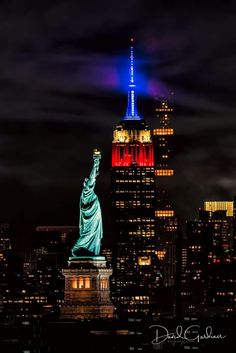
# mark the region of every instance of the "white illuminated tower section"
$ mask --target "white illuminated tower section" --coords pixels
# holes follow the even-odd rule
[[[153,144],[150,130],[143,118],[138,113],[136,101],[135,66],[133,45],[130,46],[130,70],[128,88],[128,101],[126,113],[114,130],[112,146],[111,191],[112,215],[112,225],[116,240],[116,246],[114,260],[114,289],[113,298],[119,315],[125,316],[153,314],[155,305],[155,291],[159,284],[155,234],[155,188]]]

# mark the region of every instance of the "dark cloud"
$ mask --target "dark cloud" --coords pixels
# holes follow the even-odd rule
[[[77,203],[83,178],[87,175],[92,148],[99,146],[103,149],[102,171],[98,188],[102,201],[107,230],[109,222],[109,173],[112,130],[125,111],[126,103],[120,68],[125,69],[124,57],[128,57],[128,37],[133,34],[136,39],[136,55],[138,59],[138,68],[145,79],[145,84],[139,95],[138,105],[143,116],[154,126],[154,95],[174,92],[176,141],[174,163],[177,170],[173,193],[182,217],[190,217],[206,198],[216,199],[230,197],[235,193],[236,147],[235,139],[236,123],[235,116],[236,108],[234,88],[236,77],[236,26],[234,1],[225,1],[220,4],[214,2],[184,1],[175,3],[171,1],[136,1],[116,2],[41,1],[37,3],[14,1],[2,1],[0,12],[0,160],[1,219],[10,220],[19,236],[24,236],[34,225],[45,223],[75,223],[77,219]]]
[[[192,217],[197,215],[198,208],[203,206],[203,200],[223,200],[221,199],[231,200],[235,194],[236,186],[236,163],[235,136],[236,132],[235,115],[225,114],[221,114],[221,120],[216,118],[216,114],[204,114],[198,115],[194,119],[189,116],[182,117],[175,122],[176,128],[175,145],[176,147],[173,162],[176,170],[176,174],[172,189],[176,205],[180,213],[186,217]]]

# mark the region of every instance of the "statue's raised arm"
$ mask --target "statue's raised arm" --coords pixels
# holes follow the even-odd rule
[[[81,195],[80,200],[80,208],[79,231],[79,238],[78,240],[72,249],[72,253],[73,257],[76,257],[85,255],[92,256],[100,254],[101,240],[103,235],[102,218],[100,204],[97,196],[94,191],[95,186],[96,182],[96,178],[99,174],[99,170],[101,155],[100,151],[94,149],[93,160],[93,166],[90,173],[89,178],[85,178]]]
[[[89,178],[86,178],[84,182],[84,188],[86,185],[86,181],[90,187],[95,187],[96,178],[99,174],[99,170],[101,155],[99,151],[95,150],[93,156],[93,166],[90,173]]]

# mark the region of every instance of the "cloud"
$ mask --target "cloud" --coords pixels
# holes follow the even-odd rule
[[[178,120],[175,124],[176,126],[175,147],[173,155],[173,164],[176,171],[176,175],[172,188],[172,193],[177,207],[182,217],[189,218],[196,215],[198,208],[203,206],[203,200],[216,200],[220,199],[231,200],[235,196],[236,178],[236,156],[235,143],[236,123],[234,114],[229,116],[227,122],[229,123],[223,126],[221,122],[226,120],[222,114],[220,119],[216,119],[215,114],[206,114],[204,115],[198,115],[193,118],[191,116],[177,116]]]

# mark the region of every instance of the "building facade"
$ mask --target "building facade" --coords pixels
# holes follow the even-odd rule
[[[184,303],[185,312],[208,316],[215,315],[229,315],[235,312],[236,291],[235,290],[236,278],[234,269],[235,263],[235,250],[233,247],[233,214],[230,210],[233,203],[227,202],[212,202],[210,207],[208,200],[204,205],[204,209],[199,211],[199,219],[192,221],[186,222],[186,242],[184,255],[182,281],[182,296]]]
[[[177,220],[173,205],[169,191],[174,174],[174,169],[172,163],[174,130],[172,126],[172,120],[173,108],[170,104],[167,99],[161,98],[156,99],[156,111],[157,115],[155,121],[156,127],[152,131],[152,136],[154,147],[155,157],[154,161],[155,167],[156,196],[155,215],[155,224],[158,243],[157,253],[159,258],[165,287],[172,287],[175,285],[176,271],[176,251],[177,229]]]
[[[112,224],[116,239],[116,245],[113,264],[114,270],[114,290],[113,299],[120,315],[147,315],[154,312],[156,296],[155,292],[160,280],[158,260],[156,254],[155,219],[155,197],[154,152],[151,131],[143,118],[138,113],[136,102],[136,87],[134,77],[134,65],[133,46],[131,46],[130,61],[130,76],[128,90],[128,101],[126,114],[116,127],[114,131],[112,145],[111,191],[112,219]]]
[[[0,223],[0,311],[1,313],[4,309],[4,302],[6,302],[8,295],[9,297],[10,287],[10,277],[9,279],[10,272],[9,274],[10,260],[9,255],[11,251],[11,235],[10,228],[9,224],[5,223]]]

